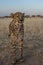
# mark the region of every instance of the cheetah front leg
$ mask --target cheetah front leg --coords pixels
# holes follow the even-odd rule
[[[17,39],[19,51],[19,61],[23,61],[23,42],[24,44],[23,39],[22,37],[21,39],[22,35],[18,35],[18,39]]]

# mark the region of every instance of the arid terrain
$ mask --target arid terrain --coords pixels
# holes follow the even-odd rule
[[[24,62],[17,62],[16,65],[43,65],[43,18],[37,17],[32,17],[28,18],[25,18],[24,21],[24,49],[23,54],[24,58]],[[10,18],[0,18],[0,65],[14,65],[12,63],[14,59],[12,53],[13,55],[13,50],[14,52],[13,48],[10,48],[10,40],[8,36],[9,32],[9,28],[8,30],[9,26],[9,23],[13,20]],[[18,50],[18,49],[17,48],[17,50]],[[18,54],[19,56],[19,53]]]

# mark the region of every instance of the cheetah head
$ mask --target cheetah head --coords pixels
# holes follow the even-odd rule
[[[18,19],[20,23],[21,20],[21,23],[24,19],[24,13],[18,12],[14,13],[16,14],[11,14],[11,15],[13,19],[13,20]]]

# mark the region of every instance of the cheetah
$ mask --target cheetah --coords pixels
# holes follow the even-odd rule
[[[12,17],[13,19],[9,25],[9,34],[11,42],[12,47],[14,47],[14,63],[16,63],[16,48],[18,44],[18,48],[20,49],[20,59],[22,62],[23,54],[23,44],[24,32],[24,24],[23,26],[24,22],[24,13],[18,12],[14,13],[16,14],[12,14]]]

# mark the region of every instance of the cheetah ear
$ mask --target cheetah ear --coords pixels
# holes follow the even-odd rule
[[[12,13],[11,12],[11,17],[14,18],[14,14]]]

